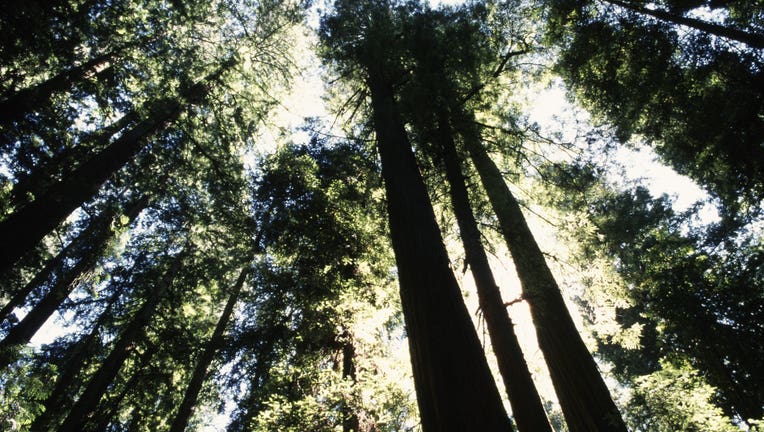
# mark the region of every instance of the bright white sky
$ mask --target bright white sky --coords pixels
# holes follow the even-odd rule
[[[663,164],[658,160],[658,156],[646,145],[638,146],[638,150],[631,149],[621,145],[614,154],[609,155],[610,160],[624,167],[626,178],[621,178],[619,183],[640,179],[655,197],[665,193],[675,198],[674,207],[678,210],[684,210],[699,200],[707,199],[707,194],[695,183],[687,177],[679,175],[671,168]],[[588,118],[586,114],[582,112],[567,101],[563,84],[555,80],[549,88],[532,90],[530,94],[526,96],[530,108],[528,112],[529,119],[538,123],[547,136],[551,136],[553,132],[561,132],[564,140],[573,140],[575,136],[575,126],[574,115],[580,120]],[[704,212],[703,217],[708,221],[715,217],[715,210],[708,208]]]

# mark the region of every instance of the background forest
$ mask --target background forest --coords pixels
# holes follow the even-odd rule
[[[764,3],[759,0],[494,0],[439,3],[413,0],[211,0],[6,0],[0,20],[0,430],[17,431],[574,431],[764,431]]]

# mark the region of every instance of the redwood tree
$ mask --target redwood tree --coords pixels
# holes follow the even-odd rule
[[[401,70],[395,59],[394,10],[388,2],[360,4],[335,2],[335,15],[324,17],[322,25],[323,41],[332,52],[333,61],[344,61],[358,69],[370,92],[373,122],[386,190],[389,226],[397,264],[398,277],[421,418],[424,430],[510,430],[511,425],[502,405],[497,389],[451,268],[430,200],[395,102],[393,87],[394,73]]]

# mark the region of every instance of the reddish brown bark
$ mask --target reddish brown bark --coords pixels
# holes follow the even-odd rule
[[[570,315],[558,286],[525,220],[520,207],[507,186],[498,168],[481,145],[479,133],[468,118],[462,125],[463,138],[499,222],[503,235],[513,259],[521,284],[523,298],[528,302],[536,330],[539,345],[547,363],[555,390],[562,408],[570,432],[626,432],[626,427],[591,354],[586,347]]]
[[[450,186],[450,195],[467,261],[471,269],[477,290],[480,307],[483,313],[493,349],[512,409],[514,419],[518,429],[522,432],[552,432],[542,401],[533,382],[531,374],[514,331],[514,326],[508,314],[498,286],[495,281],[481,238],[480,232],[471,207],[447,112],[439,115],[439,132],[447,179]]]
[[[449,261],[428,195],[403,126],[396,109],[391,87],[376,64],[367,64],[368,82],[371,93],[373,116],[386,192],[390,231],[397,264],[401,298],[409,343],[414,378],[423,431],[457,430],[472,431],[507,431],[512,429],[473,325],[463,301],[459,287],[449,265]]]

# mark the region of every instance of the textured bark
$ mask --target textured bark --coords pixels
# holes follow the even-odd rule
[[[427,432],[449,430],[480,431],[507,431],[512,429],[497,388],[489,369],[475,329],[464,304],[459,287],[453,274],[423,179],[419,171],[405,131],[396,109],[391,87],[374,61],[367,63],[368,83],[371,93],[373,116],[386,192],[390,230],[397,264],[401,298],[408,337],[413,372],[423,430]]]
[[[248,265],[242,270],[235,284],[211,337],[197,362],[177,413],[170,428],[170,432],[182,432],[186,429],[203,384],[207,376],[208,369],[218,351],[222,347],[224,340],[224,332],[229,322],[245,281],[252,268]]]
[[[102,151],[80,166],[64,179],[49,188],[44,195],[13,213],[0,223],[0,237],[4,242],[0,248],[0,275],[6,271],[23,256],[30,251],[50,232],[64,220],[69,214],[95,195],[103,184],[119,169],[126,164],[145,146],[147,138],[161,129],[178,116],[185,105],[200,100],[208,91],[209,83],[213,81],[232,65],[234,61],[227,61],[217,71],[195,85],[184,91],[178,98],[161,100],[153,106],[150,115],[144,120],[125,133]]]
[[[98,259],[106,248],[110,239],[114,238],[115,232],[111,216],[94,221],[93,231],[88,228],[84,234],[72,242],[77,242],[75,249],[79,256],[75,257],[78,261],[71,267],[62,269],[48,293],[43,298],[8,334],[0,343],[0,371],[13,361],[14,354],[18,346],[27,344],[34,335],[58,308],[61,304],[76,287],[82,275],[93,269]],[[144,196],[131,204],[125,213],[131,223],[148,204],[149,200],[148,196]]]
[[[470,204],[467,190],[455,145],[448,115],[442,112],[439,117],[439,132],[448,182],[450,186],[450,195],[465,253],[475,281],[480,307],[483,313],[493,349],[512,409],[514,419],[518,429],[522,432],[552,432],[551,427],[514,331],[513,324],[508,314],[492,272]]]
[[[127,359],[136,348],[138,340],[145,335],[146,327],[149,323],[164,295],[172,283],[175,276],[180,269],[185,253],[181,253],[174,261],[169,270],[134,316],[131,322],[127,324],[115,342],[111,351],[90,379],[86,387],[80,395],[67,416],[57,431],[62,432],[78,432],[83,430],[86,423],[92,418],[100,400],[112,382]]]
[[[499,222],[503,235],[513,259],[521,284],[523,297],[529,304],[539,343],[549,369],[553,384],[570,431],[575,432],[605,431],[609,432],[626,431],[625,425],[598,370],[596,363],[584,344],[570,315],[558,286],[526,222],[519,205],[509,190],[499,170],[480,143],[479,132],[469,120],[463,123],[463,138]]]
[[[657,9],[652,9],[632,4],[628,1],[612,0],[604,0],[607,2],[641,14],[644,14],[661,20],[688,27],[723,38],[739,41],[751,47],[760,49],[764,48],[764,35],[752,33],[721,25],[707,22],[698,19],[690,18]]]

